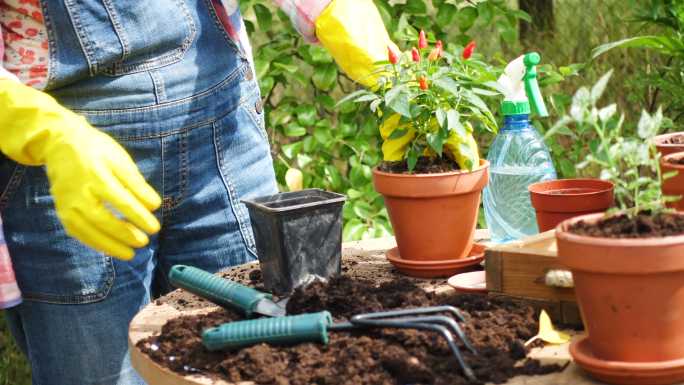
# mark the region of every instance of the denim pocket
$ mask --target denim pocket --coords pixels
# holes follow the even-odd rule
[[[197,28],[185,0],[126,1],[104,0],[65,0],[65,4],[82,49],[90,68],[91,75],[100,74],[115,76],[150,70],[175,63],[181,60],[184,54],[190,47],[195,37]]]
[[[8,180],[5,162],[0,163],[0,177],[5,183],[4,204],[2,215],[5,236],[9,249],[18,283],[25,299],[60,304],[72,304],[96,302],[105,298],[113,286],[115,274],[112,260],[103,254],[87,247],[66,234],[54,207],[54,202],[49,190],[48,180],[42,167],[20,167],[23,181],[19,184],[16,170]]]

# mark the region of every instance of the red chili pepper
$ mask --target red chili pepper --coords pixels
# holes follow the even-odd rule
[[[428,45],[425,33],[422,29],[419,33],[418,48],[423,49],[427,47]]]
[[[475,41],[470,41],[465,47],[462,55],[463,59],[468,59],[471,57],[476,46],[476,45]]]
[[[428,56],[428,60],[430,61],[434,61],[441,57],[442,55],[442,51],[443,45],[440,39],[436,43],[435,47],[430,53]]]
[[[417,48],[413,47],[411,52],[412,54],[412,58],[414,62],[420,62],[420,54]]]
[[[393,64],[397,64],[398,62],[398,54],[392,49],[393,48],[389,46],[387,47],[388,51],[388,58],[389,62]]]
[[[425,90],[429,89],[428,88],[428,85],[427,80],[425,76],[421,76],[419,79],[419,85],[420,89]]]

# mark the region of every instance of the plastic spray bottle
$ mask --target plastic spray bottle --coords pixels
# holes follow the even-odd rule
[[[532,111],[542,118],[548,115],[537,81],[536,65],[540,62],[540,54],[533,52],[519,57],[507,65],[503,74],[498,80],[505,97],[502,106],[504,123],[489,150],[487,159],[490,163],[490,181],[484,191],[483,200],[485,217],[493,243],[503,243],[538,233],[535,212],[530,202],[528,186],[533,183],[557,178],[550,154],[540,134],[530,123],[529,116]]]

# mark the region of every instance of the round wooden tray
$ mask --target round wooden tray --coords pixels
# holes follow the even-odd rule
[[[216,310],[216,306],[209,304],[204,307],[189,309],[182,305],[189,294],[177,290],[147,306],[134,317],[129,328],[129,344],[132,364],[149,385],[253,385],[253,382],[229,383],[223,380],[202,375],[181,375],[159,365],[135,346],[137,342],[159,332],[166,321],[181,315],[187,315],[207,313]],[[398,274],[384,256],[385,251],[396,245],[392,238],[346,243],[343,248],[343,273],[352,277],[371,278],[379,282],[393,280]],[[543,376],[522,376],[511,379],[507,384],[512,385],[579,385],[600,384],[585,377],[571,361],[568,351],[569,344],[532,350],[530,356],[541,360],[545,363],[570,364],[564,371]],[[417,284],[427,290],[442,293],[453,291],[445,279],[414,279]],[[258,267],[258,262],[237,267],[227,271],[227,277],[249,285],[249,272]]]

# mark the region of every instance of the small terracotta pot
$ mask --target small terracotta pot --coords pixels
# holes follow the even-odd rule
[[[667,203],[668,207],[673,208],[679,211],[684,211],[684,165],[671,163],[668,161],[675,159],[679,159],[684,158],[684,152],[676,152],[662,157],[660,161],[661,171],[662,174],[674,171],[678,171],[678,174],[672,177],[663,180],[662,187],[662,191],[664,195],[677,196],[683,196],[677,201]]]
[[[534,183],[528,187],[532,206],[535,208],[538,227],[540,232],[548,231],[556,227],[562,221],[576,216],[603,212],[613,205],[613,183],[597,179],[561,179]]]
[[[465,258],[471,250],[478,216],[481,192],[487,183],[489,162],[481,160],[480,166],[472,171],[459,171],[430,174],[397,174],[383,172],[373,169],[373,180],[376,191],[383,195],[395,234],[400,256],[405,260],[449,260]]]
[[[664,134],[656,136],[653,140],[659,153],[663,156],[678,152],[684,151],[684,144],[670,144],[665,142],[669,141],[673,137],[680,136],[684,136],[684,132],[677,132],[675,133]]]
[[[619,239],[583,236],[568,232],[569,226],[578,221],[597,222],[604,214],[592,214],[565,220],[556,229],[556,233],[559,261],[572,271],[577,299],[588,335],[592,355],[608,367],[612,364],[608,361],[645,363],[661,361],[671,361],[680,367],[684,356],[684,235],[657,238]],[[684,380],[684,373],[680,371],[677,381]]]

